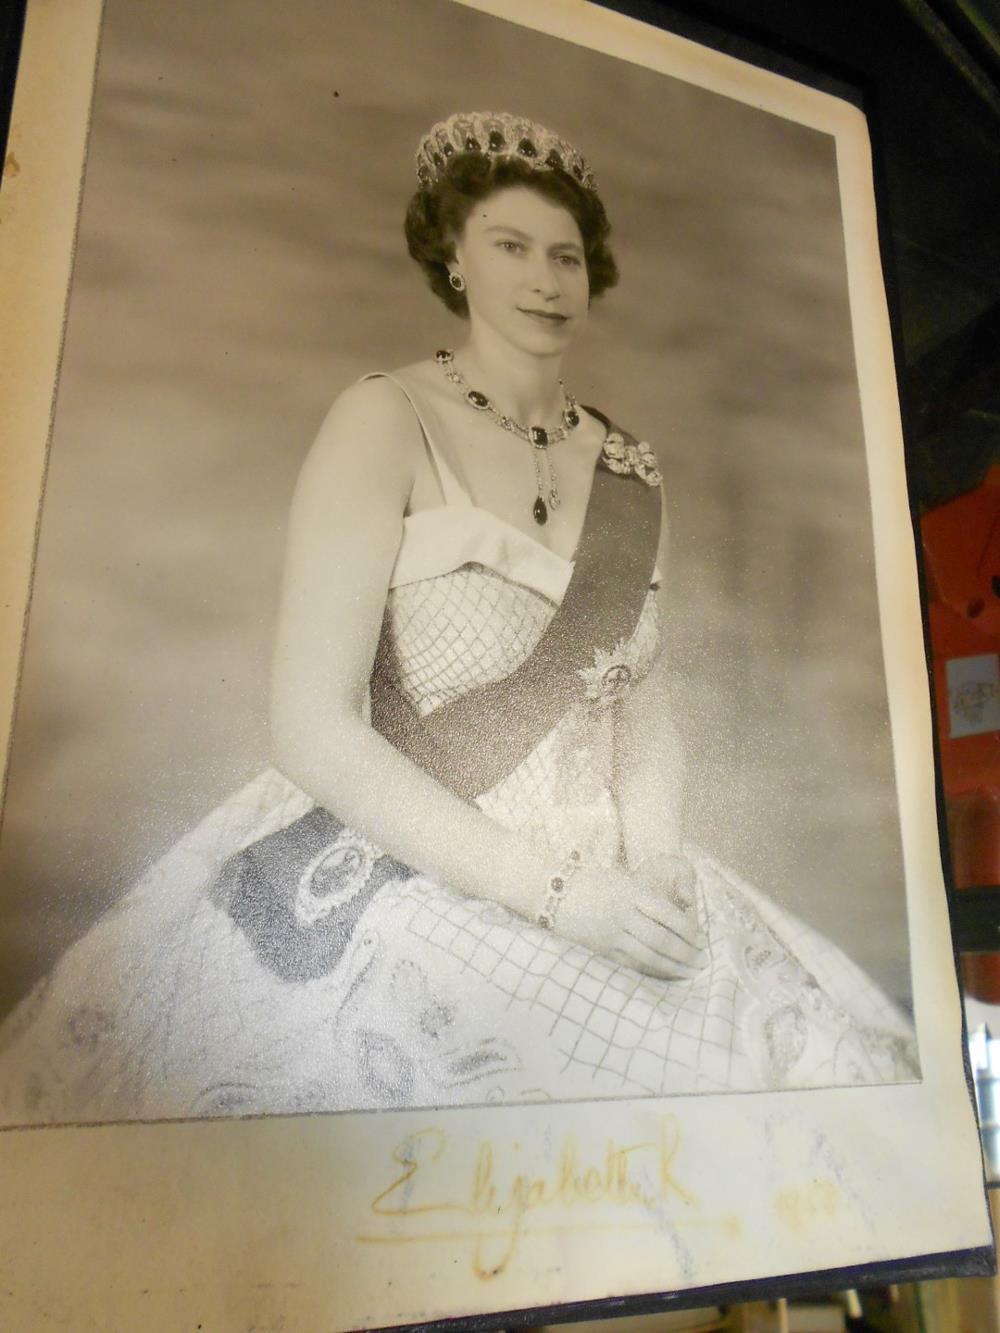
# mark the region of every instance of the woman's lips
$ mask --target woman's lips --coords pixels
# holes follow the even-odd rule
[[[568,317],[564,315],[552,312],[548,312],[519,307],[520,312],[533,319],[549,326],[557,326],[567,323]]]

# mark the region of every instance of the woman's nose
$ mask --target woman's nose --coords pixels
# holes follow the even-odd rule
[[[560,294],[560,286],[557,273],[547,260],[543,260],[536,265],[536,269],[533,275],[533,285],[535,290],[546,299],[552,299]]]

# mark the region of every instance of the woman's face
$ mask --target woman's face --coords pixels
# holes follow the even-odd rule
[[[470,321],[522,351],[543,356],[558,354],[569,344],[586,319],[589,306],[589,282],[580,228],[571,213],[524,186],[515,186],[495,192],[474,207],[455,246],[455,261],[452,268],[465,278]]]

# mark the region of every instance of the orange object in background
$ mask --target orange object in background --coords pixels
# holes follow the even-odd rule
[[[923,515],[922,524],[942,777],[947,806],[955,888],[1000,885],[1000,466],[994,465],[979,487]],[[962,955],[963,976],[967,991],[981,1000],[1000,1004],[1000,953]]]

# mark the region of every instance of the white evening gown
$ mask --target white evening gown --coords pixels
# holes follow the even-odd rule
[[[837,948],[696,846],[684,847],[698,874],[696,909],[709,941],[707,965],[690,980],[656,981],[568,942],[491,903],[468,899],[420,876],[395,876],[368,900],[334,958],[313,946],[351,896],[360,903],[380,851],[350,829],[306,861],[287,905],[290,925],[277,945],[266,903],[236,911],[218,887],[219,866],[240,849],[301,819],[312,800],[274,769],[262,773],[205,818],[78,942],[0,1027],[0,1124],[98,1121],[529,1101],[907,1082],[920,1077],[911,1023]],[[433,402],[418,373],[395,377],[418,411],[446,502],[407,519],[387,603],[389,627],[406,696],[422,715],[480,685],[505,677],[533,651],[563,595],[573,565],[475,505],[459,480]],[[596,653],[586,697],[572,707],[526,758],[477,802],[492,820],[542,836],[557,858],[577,848],[588,866],[617,864],[621,837],[613,778],[614,704],[624,675]],[[654,596],[612,665],[624,665],[627,688],[650,668],[659,634]],[[331,855],[344,872],[330,891]]]

